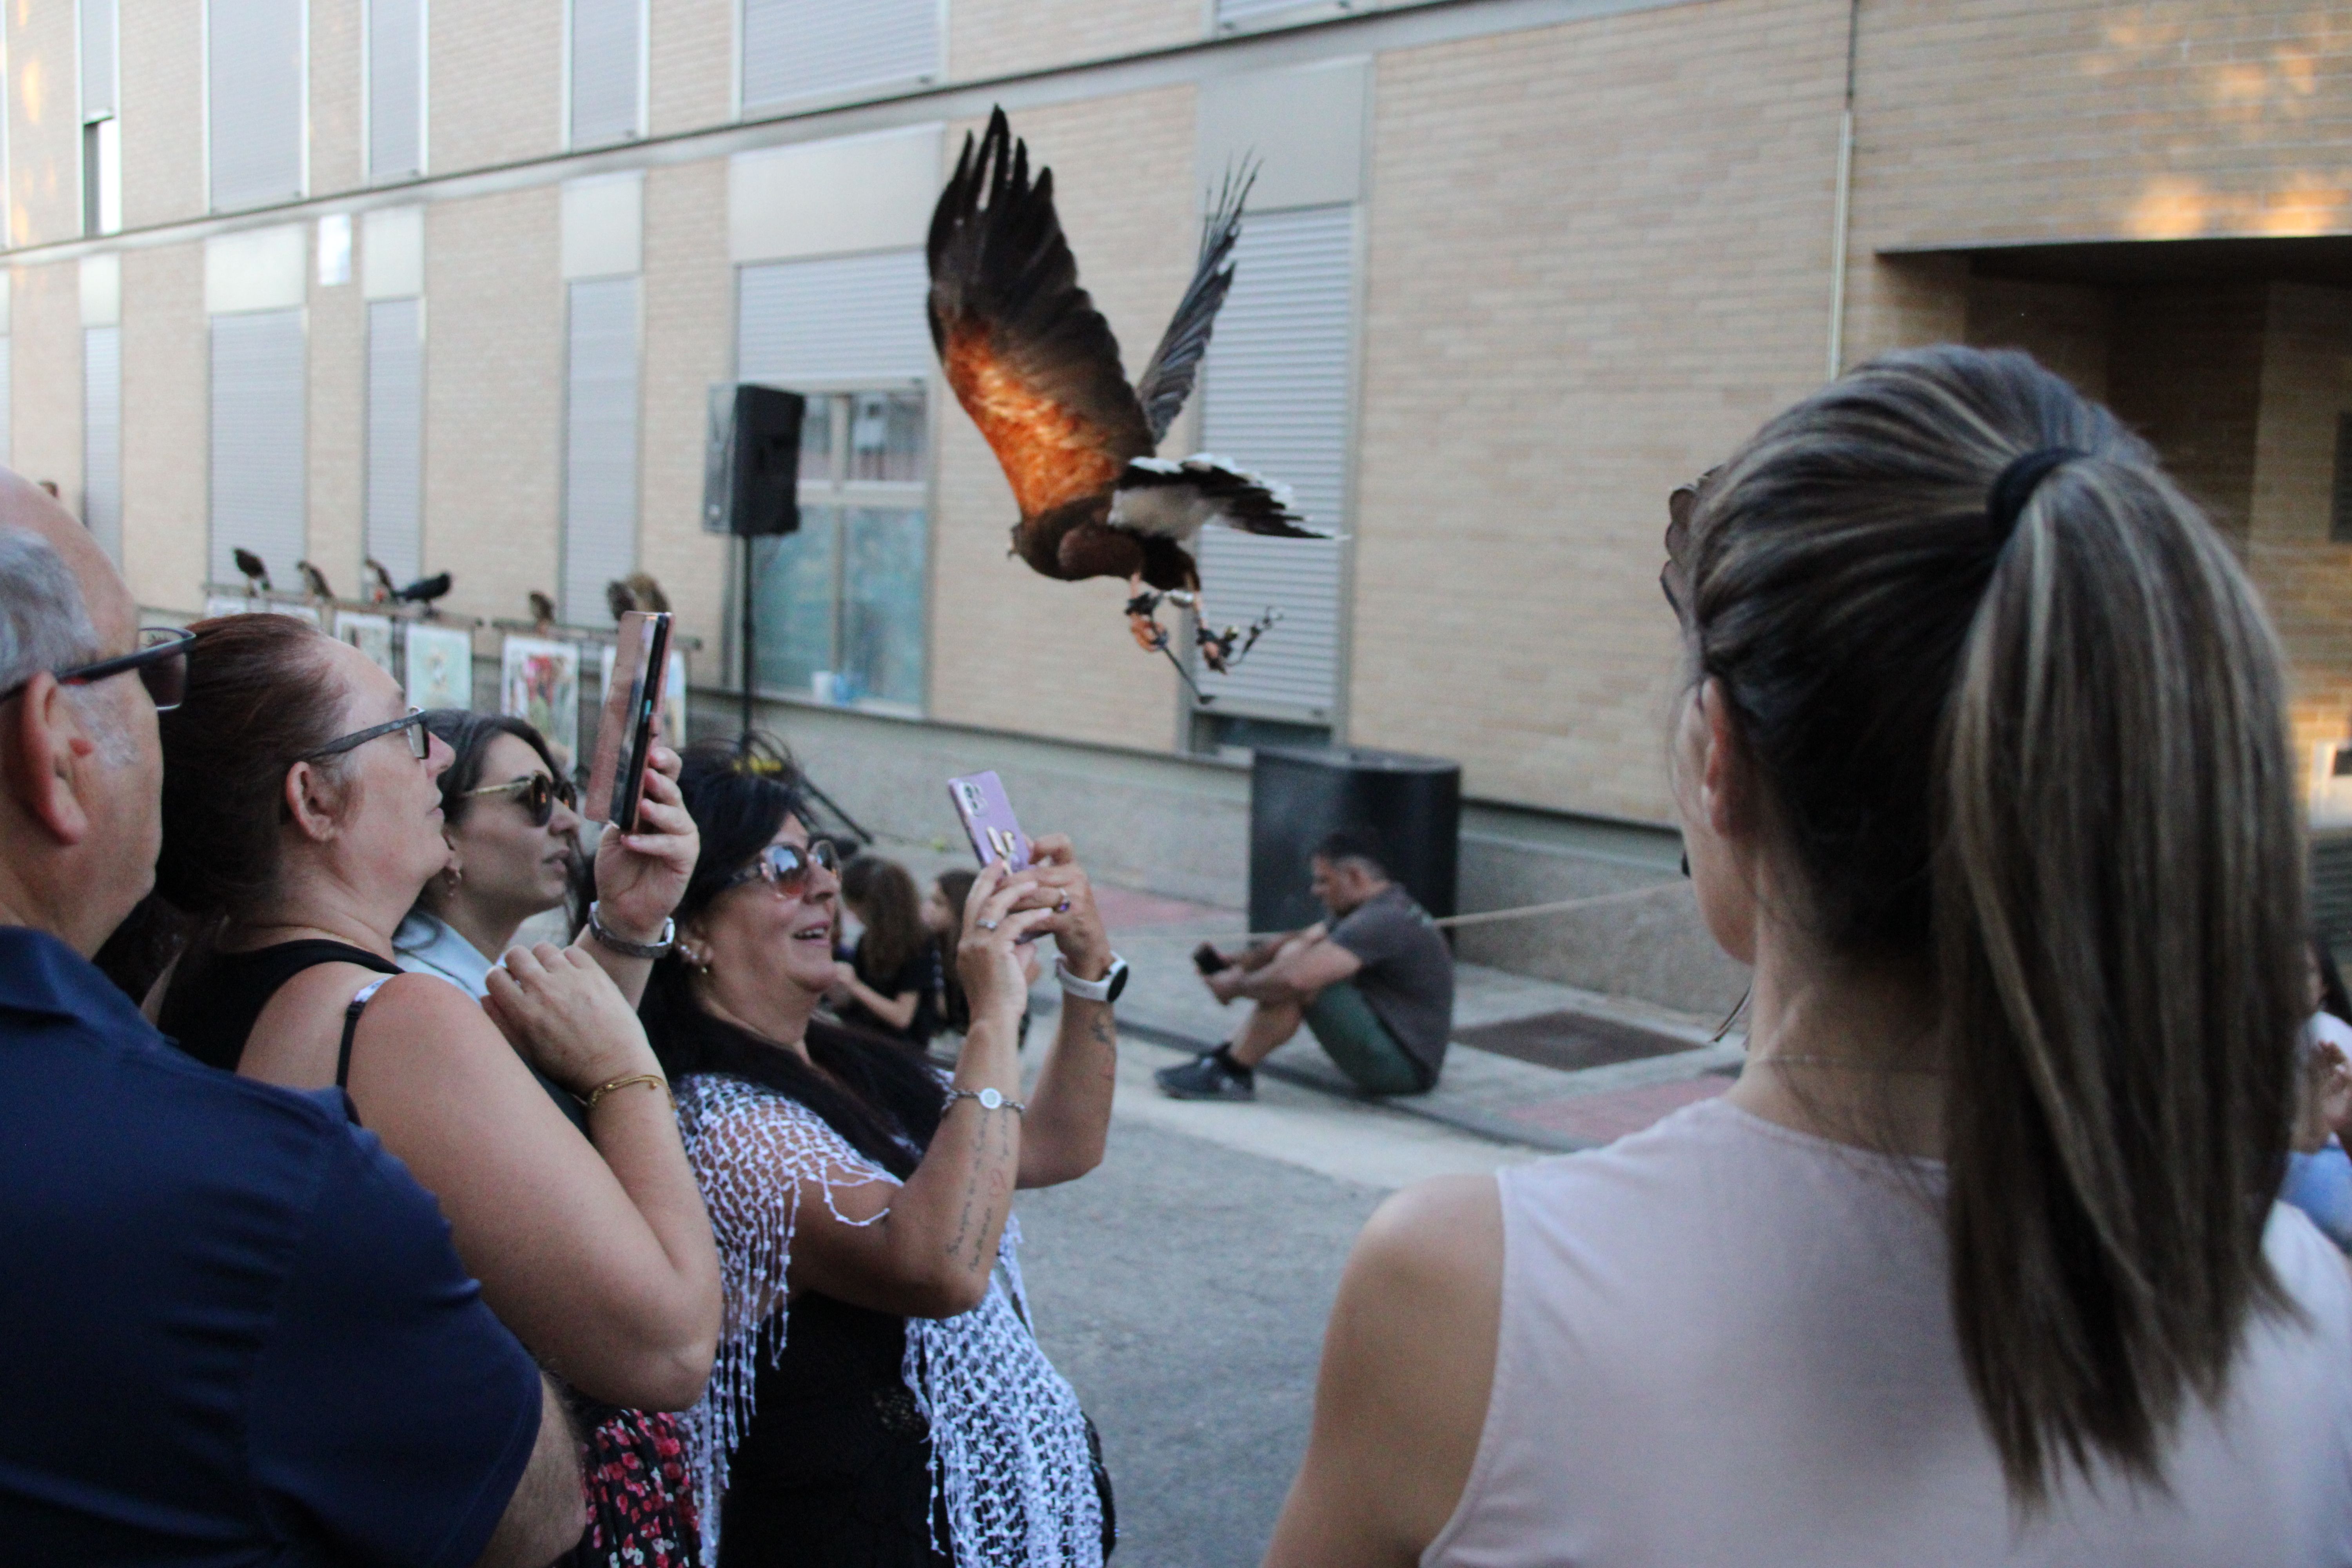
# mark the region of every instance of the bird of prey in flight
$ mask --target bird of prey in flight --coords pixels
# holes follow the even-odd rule
[[[1151,616],[1164,595],[1185,606],[1196,603],[1201,583],[1192,545],[1212,522],[1263,535],[1331,539],[1295,513],[1288,489],[1207,454],[1168,462],[1156,450],[1189,395],[1234,273],[1231,260],[1250,179],[1230,177],[1205,223],[1195,272],[1160,344],[1133,386],[1126,380],[1115,335],[1078,281],[1076,265],[1055,210],[1051,169],[1030,170],[1027,151],[998,108],[977,143],[968,135],[955,173],[937,203],[928,239],[929,328],[949,384],[1000,460],[1020,510],[1012,550],[1038,573],[1055,579],[1127,578],[1130,628],[1147,651],[1167,652],[1167,635]],[[1239,627],[1218,634],[1202,626],[1198,635],[1202,661],[1220,672],[1245,644]],[[1250,642],[1277,617],[1271,613],[1247,634]]]

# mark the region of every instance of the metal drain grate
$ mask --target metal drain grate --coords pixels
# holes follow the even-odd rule
[[[1576,1070],[1695,1049],[1692,1041],[1618,1020],[1570,1009],[1455,1031],[1455,1042],[1534,1064],[1566,1070]]]

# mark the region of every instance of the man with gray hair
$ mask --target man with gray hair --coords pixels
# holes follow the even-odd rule
[[[492,1317],[456,1256],[435,1200],[351,1118],[340,1091],[304,1094],[206,1068],[170,1046],[88,959],[151,887],[161,832],[157,709],[178,701],[193,645],[184,631],[136,629],[131,595],[81,525],[36,488],[0,469],[0,1056],[9,1088],[0,1098],[0,1538],[11,1561],[89,1564],[382,1563],[436,1568],[535,1568],[570,1549],[584,1524],[577,1450],[556,1397],[521,1347]]]

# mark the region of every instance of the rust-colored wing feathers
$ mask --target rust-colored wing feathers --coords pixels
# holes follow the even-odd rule
[[[1050,170],[1030,177],[1025,146],[1014,141],[1000,109],[976,147],[969,136],[956,171],[936,208],[929,241],[930,328],[950,384],[1001,460],[1025,521],[1108,490],[1130,458],[1150,455],[1155,447],[1140,404],[1123,376],[1116,337],[1078,281],[1076,263],[1054,210]]]

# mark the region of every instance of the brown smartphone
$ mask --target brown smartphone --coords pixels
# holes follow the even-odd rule
[[[637,831],[646,771],[656,738],[663,696],[672,618],[668,612],[631,612],[622,617],[611,679],[604,696],[594,755],[583,804],[586,813],[626,834]]]

